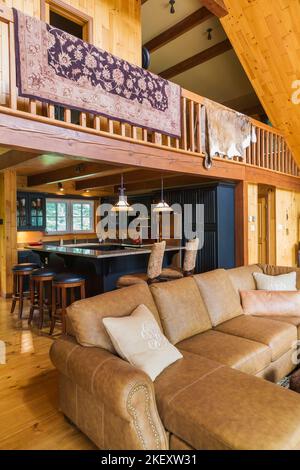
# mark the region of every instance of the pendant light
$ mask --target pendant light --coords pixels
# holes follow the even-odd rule
[[[126,188],[124,186],[123,173],[121,176],[121,185],[119,188],[119,199],[117,203],[113,206],[111,210],[114,212],[131,212],[134,210],[133,209],[129,204],[127,201],[127,195],[126,197],[125,192]]]
[[[162,212],[173,212],[173,209],[169,206],[167,202],[164,201],[164,190],[163,181],[163,177],[161,177],[161,199],[159,203],[153,208],[153,212],[159,213]]]

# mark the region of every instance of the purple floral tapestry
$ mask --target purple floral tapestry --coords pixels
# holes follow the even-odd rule
[[[46,102],[100,115],[125,122],[176,137],[180,137],[181,133],[180,116],[180,105],[181,91],[180,87],[147,71],[48,24],[14,9],[17,71],[17,84],[20,96],[36,99]]]

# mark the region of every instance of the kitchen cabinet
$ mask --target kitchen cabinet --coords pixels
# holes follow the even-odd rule
[[[41,193],[19,192],[17,194],[17,227],[18,231],[44,231],[46,223],[45,204],[45,196]]]

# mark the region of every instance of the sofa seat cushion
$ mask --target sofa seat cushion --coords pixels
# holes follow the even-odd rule
[[[263,380],[218,364],[193,354],[184,353],[184,358],[166,369],[156,380],[154,384],[158,409],[165,428],[190,446],[196,449],[219,450],[225,449],[244,450],[256,450],[297,449],[300,445],[300,395]]]
[[[265,318],[269,320],[276,321],[287,324],[292,325],[294,325],[297,329],[298,335],[298,339],[300,339],[300,315],[298,316],[273,315],[268,315],[266,316],[260,316],[258,317],[254,316],[252,317],[259,318]]]
[[[217,326],[216,330],[228,334],[244,338],[264,344],[270,347],[272,354],[272,361],[275,361],[292,348],[292,344],[297,338],[297,330],[295,326],[286,324],[265,318],[242,315]]]
[[[187,277],[182,279],[161,283],[151,285],[150,289],[154,298],[161,320],[164,332],[166,336],[172,344],[176,344],[180,341],[207,330],[212,327],[206,307],[195,282],[192,277]]]
[[[243,313],[240,301],[240,297],[233,285],[227,272],[223,269],[219,269],[201,274],[195,275],[194,278],[199,288],[202,297],[206,306],[213,326],[216,326],[225,321],[240,315]]]
[[[211,330],[183,341],[177,344],[177,348],[181,351],[187,351],[204,357],[253,375],[257,374],[271,363],[271,349],[264,344],[213,330]]]

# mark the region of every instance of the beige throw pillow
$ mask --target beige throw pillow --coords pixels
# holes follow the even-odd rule
[[[278,275],[269,275],[253,272],[253,276],[256,282],[256,286],[258,290],[277,291],[297,291],[296,284],[296,272],[291,272],[286,274]]]
[[[107,332],[108,333],[115,348],[119,355],[133,365],[147,373],[153,381],[164,369],[182,357],[181,353],[167,339],[162,333],[154,317],[148,308],[142,304],[135,309],[130,316],[124,317],[107,317],[102,320]]]

